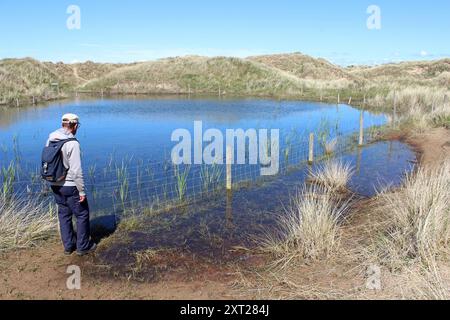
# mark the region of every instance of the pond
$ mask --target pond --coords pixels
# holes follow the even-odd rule
[[[352,181],[352,187],[363,195],[373,194],[375,188],[398,183],[402,174],[411,168],[410,161],[414,159],[414,154],[404,145],[397,143],[385,143],[362,149],[355,148],[357,141],[354,134],[359,131],[360,110],[348,106],[298,101],[281,101],[265,99],[219,98],[185,98],[167,97],[76,100],[69,102],[57,102],[44,106],[15,109],[0,109],[0,168],[13,163],[16,168],[14,192],[44,196],[49,194],[47,186],[39,179],[40,154],[49,133],[59,128],[61,116],[67,112],[79,114],[82,125],[77,136],[82,146],[84,173],[92,210],[99,216],[133,210],[138,211],[171,207],[173,203],[206,198],[225,186],[224,167],[211,165],[174,166],[170,160],[171,150],[177,144],[170,139],[174,130],[182,128],[193,132],[195,121],[202,121],[203,129],[215,128],[224,133],[228,129],[280,129],[280,173],[283,178],[274,179],[287,186],[292,175],[289,168],[298,166],[298,172],[302,172],[308,157],[309,133],[315,133],[316,141],[314,149],[317,160],[324,158],[324,146],[320,143],[337,139],[333,156],[342,157],[357,167],[358,173]],[[233,165],[233,183],[237,184],[260,179],[259,165]],[[371,128],[385,124],[387,119],[386,115],[364,112],[364,127],[369,140]],[[301,180],[301,176],[293,177],[297,182]],[[286,188],[279,188],[284,193],[288,192]]]
[[[269,232],[273,232],[277,224],[278,216],[283,214],[284,210],[290,203],[290,198],[305,182],[308,172],[308,167],[303,167],[285,173],[254,187],[243,188],[233,192],[227,192],[219,194],[207,200],[200,201],[192,205],[181,208],[174,208],[162,214],[155,215],[141,216],[139,223],[127,236],[128,245],[108,248],[104,253],[106,260],[120,257],[126,260],[132,258],[134,253],[147,250],[176,250],[180,252],[189,253],[219,261],[226,260],[234,256],[232,248],[237,247],[251,248],[255,245],[255,241]],[[350,182],[350,188],[357,193],[354,200],[360,196],[370,196],[384,188],[395,186],[401,181],[406,172],[413,169],[414,153],[405,145],[397,141],[376,143],[356,150],[340,157],[345,162],[352,164],[355,170]]]

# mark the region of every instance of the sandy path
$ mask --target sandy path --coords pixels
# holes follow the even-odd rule
[[[450,131],[446,129],[442,128],[437,128],[439,129],[434,129],[424,134],[416,134],[411,136],[406,139],[407,143],[413,146],[420,155],[420,161],[421,165],[426,166],[434,166],[439,164],[446,159],[450,159]]]

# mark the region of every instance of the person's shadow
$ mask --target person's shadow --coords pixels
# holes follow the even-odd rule
[[[117,215],[109,215],[105,216],[97,217],[91,220],[90,224],[91,230],[91,237],[94,242],[98,244],[102,240],[108,237],[113,234],[116,230],[119,223]]]

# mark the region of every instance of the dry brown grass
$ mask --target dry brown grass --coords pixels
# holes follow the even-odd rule
[[[393,64],[369,67],[342,68],[322,59],[318,59],[298,53],[250,57],[246,59],[222,57],[207,57],[191,56],[170,58],[140,63],[124,64],[105,64],[89,62],[73,64],[42,62],[31,59],[0,59],[0,104],[8,104],[15,103],[16,99],[22,99],[24,104],[29,104],[32,96],[42,99],[50,99],[59,97],[49,85],[55,81],[60,84],[61,98],[75,90],[127,94],[180,93],[207,94],[265,96],[271,96],[336,102],[339,93],[342,103],[352,97],[354,103],[362,102],[367,97],[367,107],[385,110],[392,105],[393,91],[397,91],[398,96],[399,112],[405,112],[418,103],[424,107],[442,100],[441,91],[448,91],[450,68],[450,60]],[[428,93],[435,90],[435,94]]]
[[[400,192],[382,194],[380,196],[388,217],[390,226],[384,236],[384,244],[389,260],[398,260],[419,259],[424,262],[434,259],[443,248],[447,247],[450,236],[450,162],[447,161],[437,168],[433,169],[420,168],[416,173],[407,177],[403,188]]]
[[[380,107],[389,106],[393,108],[395,102],[398,111],[402,113],[411,109],[412,108],[420,108],[424,113],[431,112],[433,109],[438,108],[446,103],[450,97],[450,92],[446,87],[424,86],[416,86],[412,85],[408,86],[400,86],[394,82],[390,87],[390,89],[386,94],[380,93],[369,99],[369,104]]]
[[[282,94],[289,95],[300,92],[301,84],[300,80],[294,76],[285,73],[278,69],[251,61],[237,58],[216,57],[212,58],[193,56],[177,57],[142,63],[118,69],[104,76],[88,82],[83,88],[98,92],[102,90],[115,93],[130,93],[134,94],[145,93],[189,93],[200,94],[204,93],[221,95],[232,94],[257,95],[271,95]]]
[[[414,84],[427,85],[434,85],[438,83],[440,75],[450,71],[450,59],[441,59],[443,60],[393,63],[368,67],[357,67],[347,68],[347,71],[353,75],[379,83],[391,83],[395,82],[407,86]]]
[[[279,223],[277,233],[267,234],[265,238],[261,239],[261,250],[272,255],[276,258],[274,264],[282,269],[286,268],[291,263],[302,259],[311,260],[325,259],[331,256],[339,246],[340,231],[339,228],[339,221],[349,209],[348,202],[337,204],[332,191],[314,186],[304,187],[298,191],[291,199],[291,204],[285,209],[285,213],[279,216]]]
[[[21,248],[26,248],[34,246],[41,241],[56,235],[57,219],[54,208],[41,202],[27,199],[21,200],[13,199],[6,201],[0,200],[0,251],[6,251]]]
[[[317,167],[309,170],[309,180],[327,189],[331,192],[345,191],[348,183],[350,179],[353,174],[354,170],[350,165],[337,160],[330,160],[325,162]]]
[[[246,58],[249,60],[258,62],[263,64],[268,65],[292,74],[301,79],[320,80],[338,80],[343,79],[358,80],[358,77],[352,75],[345,70],[333,64],[326,60],[318,58],[318,59],[299,53],[294,53],[290,54],[280,54],[257,56]]]
[[[0,60],[0,104],[9,104],[16,105],[16,101],[19,100],[20,105],[30,105],[34,96],[35,102],[64,97],[78,86],[84,84],[88,81],[102,76],[118,68],[128,66],[121,64],[106,64],[89,62],[73,64],[56,63],[48,62],[41,62],[31,58],[23,59],[8,59]],[[57,89],[52,87],[52,83],[58,83],[59,87],[59,94]]]

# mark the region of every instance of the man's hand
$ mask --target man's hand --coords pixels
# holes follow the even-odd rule
[[[80,201],[78,202],[82,203],[86,200],[86,196],[80,196]]]

